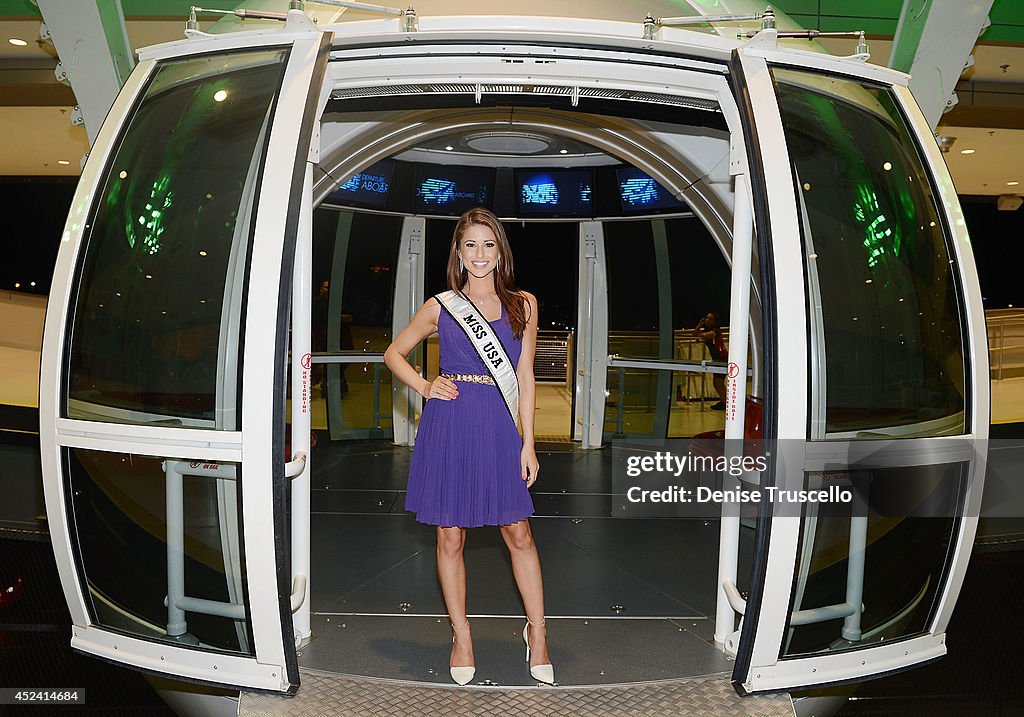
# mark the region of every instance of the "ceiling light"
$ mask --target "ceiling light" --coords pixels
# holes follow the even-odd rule
[[[972,154],[973,154],[977,151],[973,149],[963,149],[965,150],[961,150],[961,154],[967,155]]]
[[[119,174],[119,178],[124,179],[127,177],[127,173],[125,170],[121,170]]]
[[[18,38],[10,38],[9,43],[16,46],[23,47],[28,45],[28,42],[22,39]]]
[[[560,150],[560,154],[567,154],[568,152],[568,150],[563,148],[563,149]]]
[[[883,165],[883,169],[887,171],[889,171],[893,168],[891,162],[886,161]]]
[[[58,160],[58,164],[68,166],[66,165],[70,165],[70,161],[66,160]]]
[[[446,151],[451,151],[454,149],[452,145],[446,145],[445,148]]]
[[[207,252],[204,250],[200,250],[199,253],[199,255],[204,257],[207,256]]]
[[[1016,186],[1020,184],[1020,182],[1018,181],[1008,181],[1007,184],[1007,186]]]
[[[222,89],[216,92],[213,97],[216,102],[223,102],[227,98],[228,92]]]

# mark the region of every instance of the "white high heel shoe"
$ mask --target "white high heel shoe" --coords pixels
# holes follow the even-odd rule
[[[450,666],[450,673],[453,681],[460,685],[465,685],[472,681],[475,674],[475,666]],[[458,628],[452,625],[453,631],[456,629],[468,629],[469,623],[467,619],[466,623]],[[455,642],[455,636],[453,633],[453,646]]]
[[[530,673],[533,678],[541,682],[552,685],[555,683],[552,664],[541,664],[543,665],[530,666]],[[526,660],[529,666],[530,654],[530,645],[528,635],[528,629],[530,625],[541,626],[546,625],[546,618],[538,625],[533,623],[527,619],[527,623],[524,627],[523,633],[524,641],[526,645]]]

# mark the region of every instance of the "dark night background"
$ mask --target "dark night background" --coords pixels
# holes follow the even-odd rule
[[[5,219],[4,241],[8,253],[0,265],[0,290],[15,290],[15,283],[22,284],[18,290],[38,294],[47,294],[60,237],[77,182],[76,178],[28,177],[2,177],[0,181],[0,213]],[[960,198],[971,238],[986,308],[1024,307],[1024,285],[1019,276],[1024,253],[1024,246],[1016,244],[1024,234],[1024,210],[997,211],[995,197],[965,196]],[[558,324],[565,324],[574,319],[576,281],[575,244],[578,231],[576,223],[523,225],[509,222],[507,228],[517,262],[517,283],[551,304],[543,314]],[[629,262],[639,285],[654,279],[654,267],[648,262]],[[450,239],[451,221],[435,220],[428,227],[428,234],[439,232]],[[428,266],[428,283],[436,272],[431,271],[437,262],[443,268],[443,257],[437,257]],[[626,315],[648,315],[646,311],[628,312],[627,300],[619,298]],[[718,310],[724,315],[728,309],[727,286],[723,305]],[[716,257],[694,257],[695,262],[714,262]],[[690,276],[693,284],[700,285],[701,271]],[[573,270],[565,271],[567,261]],[[653,325],[634,328],[653,329]],[[713,303],[723,303],[719,296]],[[442,290],[431,285],[427,289]]]

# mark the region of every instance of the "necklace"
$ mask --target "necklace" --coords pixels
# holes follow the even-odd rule
[[[492,299],[498,299],[497,294],[491,294],[481,298],[476,298],[469,294],[467,290],[462,292],[475,304],[482,304],[488,302]]]

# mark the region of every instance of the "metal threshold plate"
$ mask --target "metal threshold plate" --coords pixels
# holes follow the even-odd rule
[[[300,717],[326,715],[342,717],[378,717],[382,715],[416,715],[420,717],[459,715],[515,715],[526,717],[570,714],[574,717],[628,717],[634,715],[761,717],[796,717],[791,698],[787,693],[738,697],[725,674],[691,679],[612,686],[576,687],[549,687],[445,686],[348,676],[300,670],[301,686],[294,697],[242,692],[239,704],[238,717]]]

